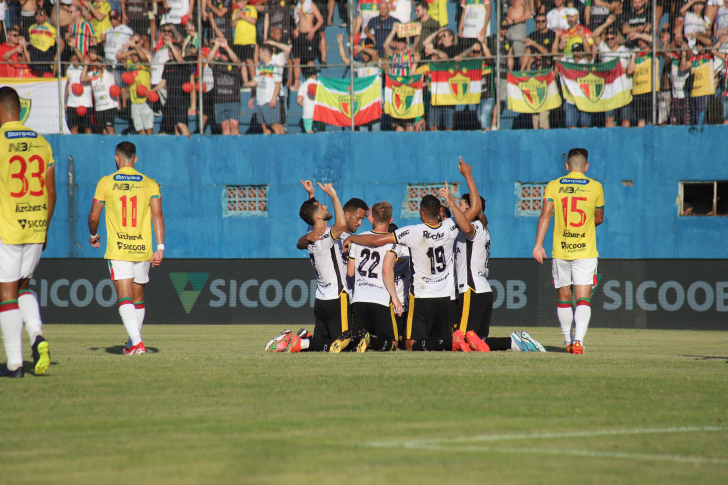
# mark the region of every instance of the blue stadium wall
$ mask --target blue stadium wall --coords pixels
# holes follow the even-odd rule
[[[476,181],[487,202],[494,258],[530,258],[538,218],[516,216],[516,182],[545,182],[564,174],[564,154],[575,145],[587,148],[591,154],[588,175],[604,183],[606,204],[604,223],[597,230],[600,256],[604,258],[728,258],[728,217],[678,217],[677,195],[680,181],[728,180],[725,145],[728,131],[718,125],[700,129],[683,127],[530,131],[424,133],[328,133],[313,135],[217,137],[122,136],[48,136],[56,158],[58,200],[45,258],[101,258],[103,253],[88,246],[87,216],[98,178],[115,171],[114,148],[122,139],[135,142],[140,160],[136,168],[161,183],[166,225],[166,256],[174,258],[295,258],[307,255],[295,249],[295,241],[307,228],[297,215],[305,194],[298,180],[307,179],[334,183],[342,201],[357,196],[371,203],[387,199],[395,208],[395,222],[400,226],[418,221],[399,218],[407,183],[463,181],[457,170],[458,155],[473,165]],[[269,184],[268,211],[266,216],[223,217],[222,197],[225,185]],[[317,188],[317,197],[325,201],[327,197]],[[550,232],[545,249],[550,251]]]

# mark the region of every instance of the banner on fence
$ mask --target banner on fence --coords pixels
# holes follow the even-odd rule
[[[553,72],[552,70],[541,70],[539,71],[514,71],[507,74],[508,109],[521,113],[536,113],[557,108],[561,105],[561,101]]]
[[[313,119],[333,126],[347,127],[351,125],[352,116],[354,117],[355,127],[380,119],[382,113],[380,101],[380,81],[378,76],[361,77],[354,80],[354,87],[353,106],[350,88],[350,81],[346,79],[334,79],[323,77],[318,77],[318,84],[316,92]]]
[[[385,113],[397,119],[410,119],[424,115],[423,95],[422,91],[423,85],[423,75],[391,77],[387,74],[385,88]]]
[[[58,79],[53,78],[20,79],[8,78],[0,78],[0,87],[9,86],[17,90],[21,103],[21,111],[20,118],[24,125],[42,134],[59,134],[59,116],[63,121],[63,134],[70,134],[65,118],[65,111],[61,112],[59,109],[65,110],[65,102],[61,97],[59,101],[59,92]],[[61,92],[65,93],[67,78],[62,78],[61,83]]]
[[[467,61],[434,63],[430,64],[432,106],[447,105],[479,104],[481,92],[482,74],[482,60],[469,60]]]
[[[620,108],[630,103],[632,99],[626,74],[619,60],[616,59],[606,63],[594,64],[580,64],[556,61],[561,78],[564,100],[576,105],[580,111],[589,112],[603,112]]]

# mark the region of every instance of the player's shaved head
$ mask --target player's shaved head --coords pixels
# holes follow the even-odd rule
[[[131,161],[135,159],[136,153],[136,147],[132,142],[125,141],[118,144],[116,148],[115,154],[126,161]]]
[[[350,213],[355,212],[359,209],[363,209],[366,213],[369,209],[368,205],[362,200],[358,198],[353,198],[346,202],[346,203],[343,207],[343,211]]]
[[[429,218],[438,219],[440,215],[440,210],[441,204],[440,200],[436,197],[428,194],[423,197],[420,204],[420,210]]]
[[[381,202],[377,203],[372,206],[372,216],[375,222],[379,224],[389,224],[392,218],[392,206],[386,200]]]
[[[5,86],[5,87],[0,88],[0,110],[2,110],[3,117],[7,120],[14,118],[15,120],[19,120],[19,116],[21,108],[19,95],[17,93],[12,87]]]
[[[568,155],[567,162],[571,170],[582,170],[586,165],[588,161],[588,150],[581,148],[574,148],[569,151]]]

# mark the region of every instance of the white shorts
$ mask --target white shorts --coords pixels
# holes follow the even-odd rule
[[[22,279],[28,279],[32,277],[41,257],[43,244],[38,243],[28,244],[20,244],[16,245],[3,243],[0,240],[0,283],[8,283],[18,281]]]
[[[108,263],[112,281],[128,279],[134,278],[134,283],[141,284],[145,284],[149,282],[149,277],[150,261],[135,262],[118,260],[109,260]]]
[[[553,258],[552,263],[552,268],[553,284],[556,289],[573,285],[591,285],[594,289],[597,285],[597,258],[588,258],[572,260],[565,260]]]
[[[134,129],[138,132],[144,130],[152,129],[154,125],[154,115],[150,106],[146,103],[132,103],[131,109],[131,113]]]

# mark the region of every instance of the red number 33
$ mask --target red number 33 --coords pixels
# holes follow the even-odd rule
[[[35,197],[43,195],[45,182],[43,177],[44,171],[44,161],[40,156],[36,155],[31,156],[28,162],[22,157],[17,155],[12,157],[9,161],[11,165],[15,162],[19,162],[19,172],[11,174],[11,178],[20,180],[21,184],[21,189],[17,192],[11,192],[10,196],[17,198],[23,197],[29,193],[30,195]],[[25,176],[28,167],[28,163],[38,162],[38,171],[31,174],[31,178],[37,178],[41,189],[37,191],[29,190],[30,186],[29,180]]]

